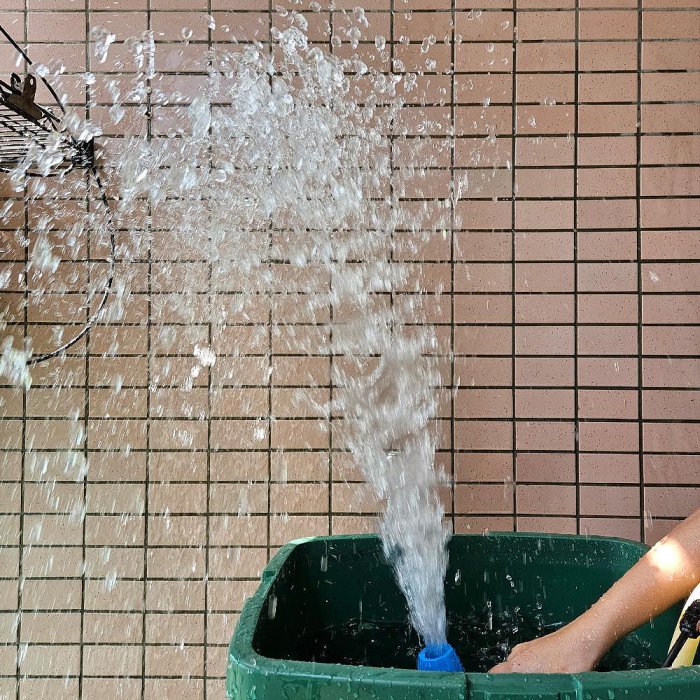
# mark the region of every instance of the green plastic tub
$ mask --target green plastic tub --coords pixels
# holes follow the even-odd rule
[[[263,573],[261,585],[245,606],[229,649],[227,696],[236,700],[431,700],[700,700],[700,667],[671,670],[661,669],[680,608],[673,609],[621,641],[602,661],[601,672],[570,675],[490,675],[484,671],[504,655],[507,643],[525,641],[559,627],[582,612],[647,550],[639,543],[610,538],[501,533],[454,536],[449,544],[450,564],[446,580],[449,640],[460,654],[466,673],[418,672],[414,665],[419,642],[410,627],[405,600],[398,589],[376,536],[325,537],[293,542],[282,548]]]

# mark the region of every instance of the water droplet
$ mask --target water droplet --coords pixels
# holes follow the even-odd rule
[[[272,594],[268,597],[268,602],[267,613],[268,619],[272,620],[276,618],[278,600],[276,595]]]

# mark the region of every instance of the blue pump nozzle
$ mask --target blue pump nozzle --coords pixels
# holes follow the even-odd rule
[[[460,660],[454,648],[448,643],[441,643],[427,646],[421,650],[418,656],[417,666],[418,670],[428,671],[464,672],[464,670]]]

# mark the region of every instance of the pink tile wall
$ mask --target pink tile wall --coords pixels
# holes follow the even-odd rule
[[[427,117],[435,124],[423,138],[441,142],[453,126],[454,145],[413,196],[448,197],[450,177],[468,174],[471,185],[455,208],[452,240],[437,232],[418,256],[407,245],[401,257],[421,267],[430,290],[443,292],[427,313],[438,326],[446,391],[439,416],[440,446],[437,461],[455,480],[442,494],[456,532],[511,529],[615,535],[654,542],[700,503],[700,373],[698,196],[700,168],[700,5],[692,0],[490,0],[479,9],[462,0],[367,0],[368,35],[355,51],[345,41],[334,49],[341,56],[359,55],[377,69],[421,70],[405,116],[414,134]],[[0,698],[221,698],[228,641],[245,598],[276,547],[297,536],[373,530],[377,503],[333,435],[296,401],[294,387],[305,386],[319,403],[328,400],[339,359],[289,351],[289,340],[235,322],[211,339],[219,359],[184,391],[194,343],[207,341],[208,327],[176,324],[167,298],[187,284],[207,293],[205,262],[191,250],[191,262],[174,262],[165,237],[155,237],[150,251],[135,231],[121,232],[133,251],[127,325],[100,325],[64,358],[36,368],[29,392],[0,385]],[[123,55],[123,39],[149,28],[155,32],[165,88],[196,96],[203,66],[200,52],[211,42],[269,40],[269,27],[282,21],[267,1],[63,0],[0,0],[0,21],[38,62],[60,59],[66,66],[65,86],[75,104],[85,104],[79,74],[96,72],[94,119],[112,104],[105,84],[114,66],[94,62],[87,40],[89,28],[102,25],[119,36],[112,55]],[[1,301],[15,316],[10,331],[50,347],[52,330],[69,310],[60,296],[22,310],[23,285],[3,289]],[[21,279],[25,257],[12,232],[37,221],[40,206],[13,202],[2,220],[2,261]],[[329,26],[338,35],[355,3],[342,0],[332,12],[284,1],[283,6],[306,11],[311,38],[327,45]],[[67,254],[55,281],[57,291],[94,249]],[[259,324],[302,311],[281,302],[257,310]],[[325,319],[298,316],[298,338],[314,336]],[[170,119],[167,105],[155,105],[151,124],[155,137]],[[213,270],[214,291],[223,294],[240,284]],[[15,62],[5,43],[0,44],[0,72],[5,79]],[[118,153],[119,133],[101,139],[107,152]],[[373,47],[376,33],[388,38],[384,58]],[[191,44],[178,55],[184,26],[192,28]],[[0,175],[2,205],[14,196]],[[431,34],[437,40],[426,56],[419,46]],[[247,348],[244,356],[233,355],[232,337]],[[77,435],[67,417],[77,416],[85,431]],[[211,12],[219,29],[209,33],[204,17]],[[84,521],[71,511],[84,503]],[[86,477],[80,455],[90,459]]]

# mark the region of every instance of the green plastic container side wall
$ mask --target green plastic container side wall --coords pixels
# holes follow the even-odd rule
[[[484,673],[424,673],[413,670],[293,661],[301,628],[306,634],[331,625],[343,625],[361,616],[388,621],[406,621],[406,604],[383,557],[377,536],[328,536],[291,543],[282,548],[264,571],[260,587],[245,605],[229,650],[227,696],[233,700],[556,700],[700,700],[700,667],[565,675],[491,675]],[[465,612],[491,601],[495,615],[514,606],[537,608],[546,623],[566,622],[580,613],[640,558],[647,548],[639,543],[612,538],[545,535],[526,533],[496,533],[488,535],[457,535],[450,540],[450,566],[446,579],[447,609]],[[680,607],[660,616],[617,645],[609,655],[629,655],[640,642],[647,644],[659,666],[664,658]]]

